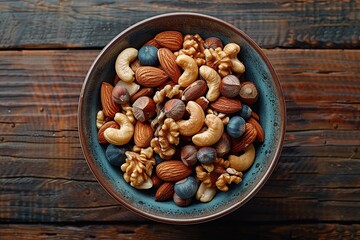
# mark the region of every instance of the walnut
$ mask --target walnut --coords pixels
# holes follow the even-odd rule
[[[230,163],[222,158],[216,158],[216,159],[213,163],[209,164],[203,164],[199,165],[195,168],[196,172],[196,175],[199,180],[205,183],[207,187],[211,187],[215,186],[215,183],[217,179],[221,174],[226,172],[225,169],[230,166],[229,165]]]
[[[134,145],[133,148],[133,152],[139,153],[140,155],[144,156],[148,159],[151,159],[153,156],[153,149],[151,147],[143,148],[140,147],[136,145]]]
[[[216,186],[219,190],[224,191],[228,191],[228,185],[232,183],[236,183],[237,184],[241,182],[243,174],[239,172],[234,169],[229,167],[229,161],[225,160],[222,158],[218,158],[211,164],[203,164],[199,165],[195,168],[196,172],[196,177],[205,184],[206,187],[212,187]]]
[[[127,103],[121,105],[123,112],[128,118],[132,124],[135,124],[136,120],[134,116],[132,107]]]
[[[154,136],[158,137],[159,136],[159,132],[161,128],[161,127],[163,124],[166,117],[165,113],[162,111],[160,111],[158,115],[151,121],[151,126],[155,132],[154,131]]]
[[[178,145],[179,143],[179,127],[177,123],[171,118],[170,118],[165,119],[165,120],[161,130],[159,132],[159,137],[163,137],[167,139],[170,144]]]
[[[180,85],[170,86],[172,85],[167,85],[162,89],[160,90],[155,93],[154,98],[153,98],[155,103],[160,103],[164,101],[166,97],[170,99],[179,94],[182,95],[183,90],[180,90]]]
[[[215,49],[210,48],[204,50],[206,65],[212,68],[217,71],[220,75],[222,77],[224,77],[232,73],[231,70],[232,64],[231,59],[226,52],[225,52],[219,47]]]
[[[124,178],[126,182],[130,183],[130,185],[136,188],[142,189],[143,188],[148,188],[152,187],[151,174],[154,166],[156,162],[153,156],[153,151],[151,147],[144,149],[134,146],[133,151],[126,151],[125,154],[126,156],[125,163],[121,165],[121,169],[124,173]]]
[[[215,184],[216,184],[217,188],[222,191],[228,191],[229,189],[227,185],[229,185],[234,182],[234,183],[239,184],[242,180],[242,176],[243,176],[242,172],[240,172],[236,170],[233,168],[227,168],[226,171],[226,173],[221,174],[218,178]]]
[[[191,56],[196,62],[198,66],[200,66],[205,64],[204,45],[204,41],[199,34],[191,35],[189,34],[184,36],[183,47],[183,48],[179,50],[176,54],[177,55],[185,54],[186,55]]]
[[[153,138],[150,143],[151,146],[156,153],[160,155],[161,158],[165,159],[169,159],[174,155],[176,150],[175,146],[179,144],[180,139],[179,138],[179,127],[177,123],[171,118],[166,118],[161,128],[158,132],[158,137]]]
[[[156,104],[156,113],[155,117],[151,120],[150,124],[152,128],[154,131],[154,136],[158,137],[158,132],[163,124],[166,117],[164,110],[164,102],[160,102]]]

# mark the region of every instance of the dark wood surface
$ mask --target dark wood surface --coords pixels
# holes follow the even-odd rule
[[[0,207],[0,239],[205,239],[209,237],[235,239],[360,239],[360,1],[164,1],[95,1],[0,1]],[[157,14],[175,11],[190,11],[208,14],[225,20],[243,30],[259,43],[275,68],[285,95],[287,111],[287,128],[283,150],[276,169],[268,181],[255,197],[235,212],[215,221],[191,226],[176,226],[154,222],[134,214],[116,202],[103,190],[90,171],[82,154],[77,131],[77,109],[80,90],[87,71],[94,59],[106,43],[131,24]]]

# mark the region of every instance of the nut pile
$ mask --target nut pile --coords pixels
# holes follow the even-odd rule
[[[194,200],[205,202],[211,201],[218,191],[228,191],[231,184],[238,184],[242,181],[243,173],[251,167],[255,158],[255,144],[264,142],[264,132],[259,122],[259,117],[252,109],[258,98],[257,86],[252,82],[244,79],[245,66],[237,57],[241,47],[235,43],[223,44],[219,38],[213,37],[204,39],[199,35],[183,34],[177,31],[165,31],[158,34],[139,49],[129,47],[120,52],[115,63],[116,76],[113,83],[102,82],[100,96],[102,109],[97,113],[98,142],[106,146],[106,157],[111,164],[120,168],[126,182],[136,189],[156,189],[155,201],[165,201],[171,199],[179,206],[187,206]]]

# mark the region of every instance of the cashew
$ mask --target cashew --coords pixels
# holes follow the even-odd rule
[[[184,71],[178,80],[178,84],[182,87],[186,87],[188,86],[196,80],[198,76],[198,66],[195,60],[191,57],[187,55],[180,55],[176,58],[176,62]]]
[[[228,44],[224,46],[223,50],[226,54],[227,53],[231,60],[232,65],[231,70],[238,73],[244,73],[245,71],[245,67],[243,63],[237,58],[237,55],[240,51],[240,47],[238,44],[234,43],[228,43]]]
[[[124,145],[128,143],[132,138],[134,133],[134,126],[126,115],[122,113],[116,113],[114,119],[120,126],[120,129],[111,128],[107,128],[104,132],[104,136],[107,141],[112,144],[117,145]]]
[[[203,182],[202,181],[196,193],[196,199],[202,202],[210,202],[213,198],[215,195],[217,191],[217,188],[215,187],[207,187],[205,183]]]
[[[224,125],[221,119],[217,116],[212,114],[208,114],[205,119],[205,121],[204,121],[208,128],[203,132],[197,134],[192,137],[192,142],[196,145],[200,147],[210,146],[216,143],[221,137],[224,131]]]
[[[189,101],[186,106],[186,111],[190,112],[190,116],[188,120],[181,119],[176,122],[178,125],[180,134],[184,136],[191,136],[197,133],[202,128],[205,117],[204,111],[202,109],[200,105],[193,101]]]
[[[119,78],[125,82],[133,82],[135,79],[135,75],[134,71],[130,68],[130,63],[135,60],[138,54],[138,50],[134,48],[126,48],[119,54],[116,60],[115,65],[115,70]]]
[[[209,89],[206,95],[206,98],[211,102],[216,100],[220,95],[220,86],[221,78],[220,76],[215,70],[208,66],[204,65],[200,67],[199,71],[201,76],[207,83],[208,89]]]
[[[241,155],[240,156],[232,155],[229,156],[228,159],[230,163],[230,167],[233,168],[238,171],[245,171],[250,168],[254,161],[255,157],[255,148],[253,144],[251,144],[246,148],[244,153]]]

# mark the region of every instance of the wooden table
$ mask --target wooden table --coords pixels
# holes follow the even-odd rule
[[[0,6],[0,233],[0,239],[207,239],[349,239],[360,239],[360,12],[360,0],[336,1],[255,1],[104,1],[94,0],[90,1],[1,1]],[[91,173],[82,153],[77,132],[77,108],[80,89],[88,69],[94,59],[107,42],[130,25],[151,16],[174,11],[191,11],[208,14],[223,19],[243,30],[261,46],[277,71],[286,100],[287,110],[287,130],[283,150],[276,169],[261,191],[240,209],[220,219],[202,224],[187,226],[176,226],[154,222],[134,214],[112,199],[102,188]]]

